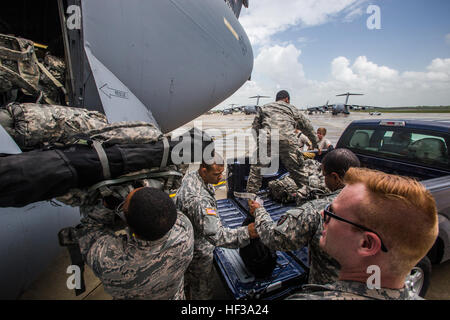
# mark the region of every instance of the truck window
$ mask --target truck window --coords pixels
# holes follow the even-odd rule
[[[375,130],[358,129],[354,131],[352,136],[349,141],[349,147],[362,150],[369,150],[371,149],[370,145],[370,141]],[[375,149],[372,151],[376,151],[376,147]]]
[[[449,147],[444,137],[437,134],[415,131],[405,128],[391,128],[379,127],[375,129],[356,129],[351,131],[349,137],[345,140],[348,148],[355,152],[387,158],[392,158],[417,164],[449,169],[449,155],[448,153]]]

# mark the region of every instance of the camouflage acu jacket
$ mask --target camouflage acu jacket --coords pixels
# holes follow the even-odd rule
[[[180,211],[174,227],[162,238],[155,241],[146,241],[140,240],[131,235],[125,236],[115,235],[111,228],[114,218],[114,212],[99,204],[94,206],[84,206],[79,209],[83,215],[81,222],[82,226],[78,233],[80,249],[86,263],[103,283],[105,291],[116,299],[184,299],[184,274],[193,258],[193,228],[188,219]]]
[[[295,129],[298,129],[309,138],[315,148],[318,141],[312,125],[309,119],[304,116],[296,107],[282,101],[278,101],[267,104],[260,108],[254,119],[253,125],[253,129],[257,130],[262,129],[266,129],[269,133],[270,129],[276,128],[279,130],[280,140],[288,140],[298,142],[297,134],[295,133]]]
[[[213,186],[205,183],[197,171],[188,174],[184,177],[180,188],[177,193],[176,200],[177,208],[185,214],[189,219],[194,227],[195,247],[195,255],[212,255],[213,251],[216,246],[232,248],[236,248],[246,246],[250,241],[247,226],[234,229],[225,228],[222,224],[218,215],[217,204],[215,197],[215,192]]]
[[[266,246],[274,250],[286,251],[301,249],[308,244],[309,254],[310,271],[308,281],[310,283],[325,284],[335,282],[338,277],[339,263],[322,250],[319,245],[319,241],[323,230],[323,219],[320,213],[325,207],[329,203],[337,196],[340,190],[326,196],[326,197],[308,202],[299,207],[289,210],[275,223],[264,208],[258,208],[255,212],[255,226],[260,238]]]
[[[377,289],[369,289],[365,283],[353,281],[339,281],[328,285],[304,285],[301,293],[297,293],[288,297],[287,300],[424,300],[418,296],[411,296],[407,289],[389,289],[385,288]]]

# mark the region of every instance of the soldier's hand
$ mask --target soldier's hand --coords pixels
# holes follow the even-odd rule
[[[256,230],[255,225],[254,223],[250,223],[248,226],[248,230],[250,238],[253,239],[259,238],[259,236]]]
[[[257,202],[252,200],[248,200],[249,209],[249,213],[253,216],[254,216],[254,213],[256,209],[261,207],[261,205]]]

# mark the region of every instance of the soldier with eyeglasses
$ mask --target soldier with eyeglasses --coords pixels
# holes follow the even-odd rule
[[[287,299],[310,300],[391,300],[422,299],[416,296],[411,296],[405,286],[405,280],[411,269],[424,257],[434,244],[438,234],[438,219],[435,201],[430,192],[416,180],[362,168],[349,168],[344,179],[346,186],[334,200],[322,212],[324,224],[319,246],[340,264],[339,280],[329,285],[304,285],[301,292],[293,295]],[[372,275],[368,270],[374,270],[373,266],[379,270],[379,285],[375,285],[369,281]]]

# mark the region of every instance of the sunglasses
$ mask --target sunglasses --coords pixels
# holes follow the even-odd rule
[[[340,221],[350,224],[356,227],[365,231],[374,233],[378,236],[381,242],[381,250],[384,252],[388,252],[388,251],[381,238],[376,232],[370,229],[363,226],[347,220],[334,214],[331,210],[331,204],[328,204],[323,211],[324,213],[324,223],[329,223],[330,219],[333,218]]]

